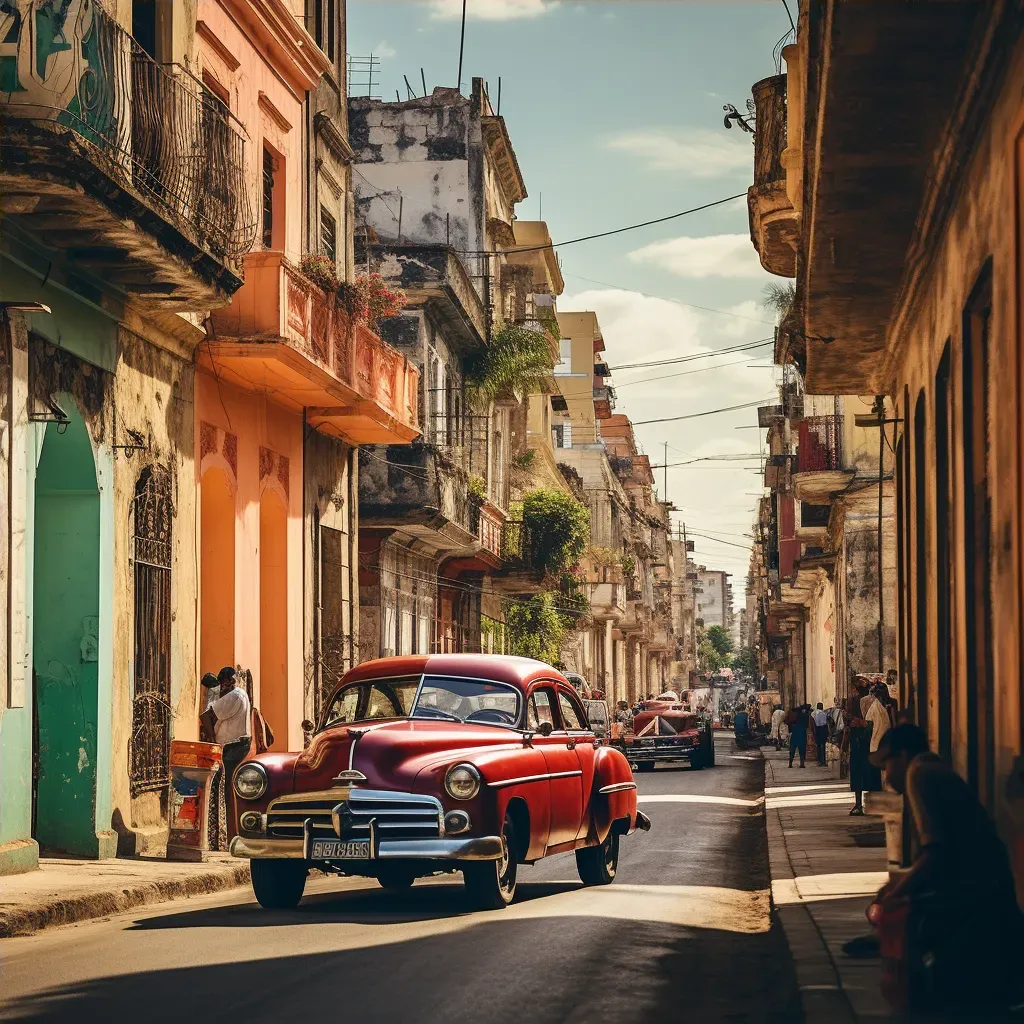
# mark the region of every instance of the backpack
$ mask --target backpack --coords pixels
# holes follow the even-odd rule
[[[252,711],[252,736],[256,755],[266,752],[275,741],[275,735],[257,707],[253,706]]]

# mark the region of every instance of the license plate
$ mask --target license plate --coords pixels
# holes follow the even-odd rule
[[[319,860],[368,860],[371,856],[369,840],[346,841],[340,840],[313,840],[310,859]]]
[[[641,745],[645,747],[651,747],[655,746],[655,740],[652,738],[641,738]]]

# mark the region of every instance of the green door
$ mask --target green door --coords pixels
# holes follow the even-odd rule
[[[97,742],[100,501],[91,443],[81,415],[75,409],[64,432],[59,432],[56,424],[48,423],[36,474],[35,491],[33,597],[33,658],[36,723],[36,793],[34,837],[42,848],[95,857],[98,850],[95,819]]]

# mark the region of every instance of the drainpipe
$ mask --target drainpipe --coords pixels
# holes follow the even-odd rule
[[[884,674],[886,670],[884,662],[884,591],[883,568],[883,508],[884,474],[885,415],[884,396],[880,395],[875,398],[873,410],[879,421],[878,507],[877,538],[878,586],[878,657],[879,673]]]

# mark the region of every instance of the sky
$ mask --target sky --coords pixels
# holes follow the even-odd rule
[[[545,219],[556,242],[665,216],[744,192],[752,181],[752,136],[723,127],[725,102],[743,111],[753,83],[776,73],[773,48],[791,26],[782,0],[617,0],[468,0],[462,85],[467,92],[473,77],[484,77],[494,104],[501,78],[501,108],[530,196],[516,207],[520,220]],[[763,305],[763,288],[776,279],[762,270],[750,241],[745,198],[667,222],[596,241],[558,247],[566,288],[557,305],[560,310],[595,310],[601,323],[619,411],[637,423],[747,403],[775,401],[776,389],[770,346],[677,365],[614,371],[618,365],[690,355],[772,338],[773,316]],[[739,602],[748,565],[751,526],[761,487],[758,460],[683,462],[721,454],[752,455],[761,449],[755,407],[693,419],[636,426],[638,443],[656,465],[669,461],[667,495],[696,543],[697,563],[732,573]],[[407,95],[403,74],[421,94],[421,68],[428,89],[456,84],[462,0],[348,0],[349,55],[380,57],[380,96]],[[657,489],[664,495],[664,470],[657,469]]]

